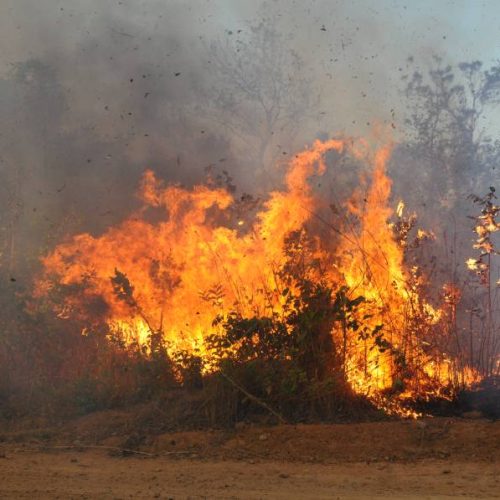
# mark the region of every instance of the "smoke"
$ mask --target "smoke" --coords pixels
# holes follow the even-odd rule
[[[73,0],[3,0],[0,19],[2,38],[0,97],[3,112],[0,156],[3,256],[20,253],[8,267],[19,270],[20,263],[33,262],[66,234],[78,231],[98,232],[123,218],[137,203],[133,193],[145,168],[153,168],[161,178],[189,185],[202,179],[208,170],[227,170],[241,190],[261,191],[279,182],[279,163],[321,134],[363,135],[377,123],[392,127],[395,140],[404,136],[405,103],[401,95],[401,76],[408,70],[407,58],[412,55],[417,64],[425,66],[432,54],[439,53],[453,61],[478,57],[489,60],[493,49],[473,31],[478,23],[493,31],[494,20],[484,21],[488,13],[497,11],[493,3],[478,9],[480,15],[471,18],[470,2],[419,2],[418,8],[411,2],[325,1],[191,1]],[[229,102],[228,79],[214,62],[214,53],[229,44],[237,61],[240,43],[253,45],[255,30],[263,22],[270,23],[287,52],[292,50],[300,64],[282,68],[290,82],[307,82],[307,99],[315,105],[295,121],[293,133],[284,129],[271,130],[273,137],[264,156],[252,157],[259,139],[228,127],[233,110],[239,110],[258,130],[260,126],[251,102]],[[265,43],[254,50],[267,51]]]

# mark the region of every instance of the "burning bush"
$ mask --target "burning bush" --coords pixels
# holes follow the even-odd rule
[[[405,217],[402,202],[395,215],[389,204],[391,183],[384,170],[391,148],[385,147],[372,152],[364,141],[334,140],[314,143],[313,147],[295,156],[286,172],[283,191],[272,191],[254,215],[256,203],[247,217],[236,209],[234,187],[196,186],[191,189],[162,185],[149,170],[144,176],[140,194],[145,206],[121,224],[96,237],[84,233],[62,243],[44,259],[44,273],[37,282],[36,297],[47,298],[62,286],[67,292],[51,302],[58,317],[81,322],[82,332],[92,332],[98,323],[105,329],[107,338],[118,338],[129,356],[138,350],[151,361],[164,360],[180,382],[197,388],[215,372],[223,374],[260,401],[266,400],[287,414],[311,411],[321,414],[352,391],[367,397],[386,410],[402,413],[402,401],[449,394],[474,379],[474,370],[456,356],[450,341],[454,302],[447,293],[441,307],[433,306],[425,296],[425,276],[407,254],[431,236],[415,227],[415,216]],[[371,182],[363,181],[360,188],[342,206],[332,205],[313,190],[310,180],[326,171],[325,155],[333,149],[338,156],[349,155],[365,165],[372,165]],[[165,214],[151,222],[147,212],[153,208]],[[228,214],[239,213],[238,221]]]

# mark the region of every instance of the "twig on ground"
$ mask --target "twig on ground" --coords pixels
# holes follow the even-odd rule
[[[63,446],[41,446],[40,448],[44,450],[54,450],[61,449],[59,450],[68,449],[100,449],[104,450],[120,452],[125,454],[127,453],[134,454],[151,457],[155,457],[158,455],[150,453],[131,449],[129,449],[110,446],[96,445],[67,445]]]

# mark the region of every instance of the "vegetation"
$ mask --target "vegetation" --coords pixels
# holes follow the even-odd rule
[[[148,343],[127,342],[118,332],[112,332],[98,318],[103,309],[97,298],[88,298],[87,303],[97,321],[90,325],[73,314],[66,316],[62,311],[54,318],[54,305],[62,304],[65,298],[85,294],[85,287],[56,286],[46,298],[35,300],[27,294],[16,303],[17,313],[2,333],[0,346],[1,376],[0,395],[2,416],[10,417],[34,414],[57,415],[63,418],[92,411],[175,397],[184,402],[193,399],[195,405],[203,405],[201,421],[211,425],[229,425],[239,420],[263,416],[283,421],[328,420],[349,417],[365,418],[361,411],[375,416],[378,412],[362,397],[355,395],[347,381],[345,364],[347,336],[377,336],[380,349],[388,348],[381,332],[382,325],[371,331],[359,321],[358,307],[366,300],[361,295],[350,299],[351,292],[344,286],[334,290],[306,279],[307,268],[299,269],[290,262],[279,273],[281,283],[289,283],[282,291],[283,310],[264,317],[244,317],[236,311],[214,318],[214,334],[208,337],[206,344],[209,355],[202,357],[195,352],[176,349],[163,338],[163,332],[150,328]],[[110,280],[117,298],[138,314],[143,315],[134,294],[134,288],[125,274],[117,270]],[[336,345],[331,330],[336,329],[342,342]],[[200,422],[200,414],[193,421]],[[190,425],[179,421],[177,425]],[[288,243],[293,244],[295,235]]]
[[[133,109],[145,109],[135,125],[116,132],[122,142],[105,140],[102,131],[73,128],[76,121],[69,113],[69,96],[51,63],[33,59],[12,65],[12,71],[0,79],[0,89],[16,120],[2,125],[0,181],[0,415],[7,417],[38,414],[70,416],[100,409],[154,401],[168,401],[162,411],[169,413],[173,399],[190,406],[196,424],[227,425],[242,419],[264,416],[284,421],[323,420],[359,416],[372,407],[367,398],[355,394],[350,382],[348,355],[353,339],[391,356],[394,383],[389,392],[402,394],[410,384],[421,382],[423,356],[450,357],[455,387],[463,387],[467,367],[485,376],[499,375],[498,303],[495,260],[499,210],[493,186],[486,195],[470,197],[481,213],[473,216],[478,256],[468,262],[477,275],[471,278],[462,268],[470,245],[462,235],[467,233],[468,193],[486,191],[500,159],[500,146],[483,125],[500,101],[500,66],[484,67],[480,61],[464,62],[453,68],[436,57],[428,70],[416,70],[404,78],[404,94],[409,109],[403,138],[394,155],[395,192],[404,195],[412,208],[424,201],[423,222],[434,229],[442,244],[420,245],[430,234],[409,238],[415,231],[415,216],[399,217],[393,227],[397,243],[404,249],[405,264],[413,273],[405,284],[407,299],[402,348],[393,346],[389,322],[373,321],[373,312],[389,317],[353,286],[322,282],[317,262],[307,256],[301,234],[291,234],[284,249],[289,261],[276,272],[276,288],[263,293],[279,293],[281,307],[243,313],[236,304],[228,314],[214,315],[213,330],[200,350],[185,350],[165,340],[162,318],[149,318],[128,276],[119,268],[109,277],[116,299],[132,314],[141,318],[148,330],[146,343],[133,342],[103,320],[109,305],[87,288],[93,277],[83,275],[79,286],[54,282],[49,294],[36,298],[32,295],[32,278],[39,269],[38,259],[66,234],[103,229],[134,205],[131,189],[136,179],[122,175],[124,166],[138,163],[125,156],[130,142],[145,150],[143,139],[133,138],[137,128],[159,129],[157,144],[167,135],[182,151],[196,150],[193,163],[204,166],[210,184],[235,195],[236,188],[229,170],[217,170],[237,149],[251,178],[256,173],[267,182],[271,175],[266,167],[289,154],[297,140],[320,114],[314,83],[300,54],[288,49],[286,33],[276,30],[278,20],[266,16],[237,35],[231,31],[204,47],[210,62],[206,79],[210,88],[196,90],[204,102],[176,102],[157,84],[140,96]],[[244,194],[227,212],[210,215],[244,233],[245,215],[254,214],[263,201]],[[438,325],[431,322],[429,311],[414,297],[417,292],[446,303]],[[336,218],[355,235],[351,216],[340,212],[347,199],[332,199]],[[110,204],[89,223],[79,219],[98,198]],[[149,271],[162,284],[160,301],[177,283],[160,274],[155,262]],[[59,198],[47,203],[43,217],[34,201],[46,191]],[[330,183],[345,186],[355,168],[343,168]],[[216,287],[202,293],[208,302],[221,300],[222,288]],[[25,131],[29,149],[15,144],[16,127]],[[177,153],[169,159],[177,173],[184,159]],[[163,168],[164,149],[149,162]],[[107,169],[90,157],[113,158]],[[365,349],[359,369],[367,371],[369,350]],[[145,106],[156,98],[158,116]],[[329,152],[334,161],[348,161],[340,153]],[[77,300],[85,309],[85,315],[70,306]],[[416,344],[422,356],[412,358],[411,347]],[[151,208],[144,217],[154,219],[157,213]],[[418,269],[424,269],[430,280],[422,280]],[[373,271],[366,263],[366,276]]]

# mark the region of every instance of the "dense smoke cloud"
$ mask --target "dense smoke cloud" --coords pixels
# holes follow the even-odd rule
[[[1,146],[2,205],[7,207],[3,227],[15,227],[17,244],[33,260],[67,233],[84,230],[98,231],[122,218],[136,203],[133,193],[144,169],[149,167],[169,181],[189,184],[202,180],[208,171],[226,169],[241,189],[258,193],[280,182],[279,163],[316,137],[337,133],[364,135],[376,123],[388,126],[396,140],[404,137],[406,112],[401,77],[418,66],[425,68],[436,52],[452,62],[479,57],[489,63],[492,49],[475,31],[475,24],[487,22],[485,32],[496,23],[494,2],[476,10],[481,19],[471,19],[469,2],[418,2],[348,2],[312,1],[308,2],[190,1],[109,1],[5,0],[0,21],[2,40],[0,95],[3,112]],[[273,140],[266,157],[251,157],[255,138],[238,137],[238,130],[226,128],[233,109],[220,97],[227,97],[227,78],[214,61],[214,52],[230,46],[237,61],[239,44],[252,42],[253,30],[263,23],[271,28],[285,49],[294,53],[299,65],[282,68],[290,81],[304,83],[311,106],[297,119],[293,134],[283,129],[272,131]],[[257,50],[266,50],[266,40]],[[463,29],[452,29],[459,22]],[[415,58],[410,66],[407,57]]]

